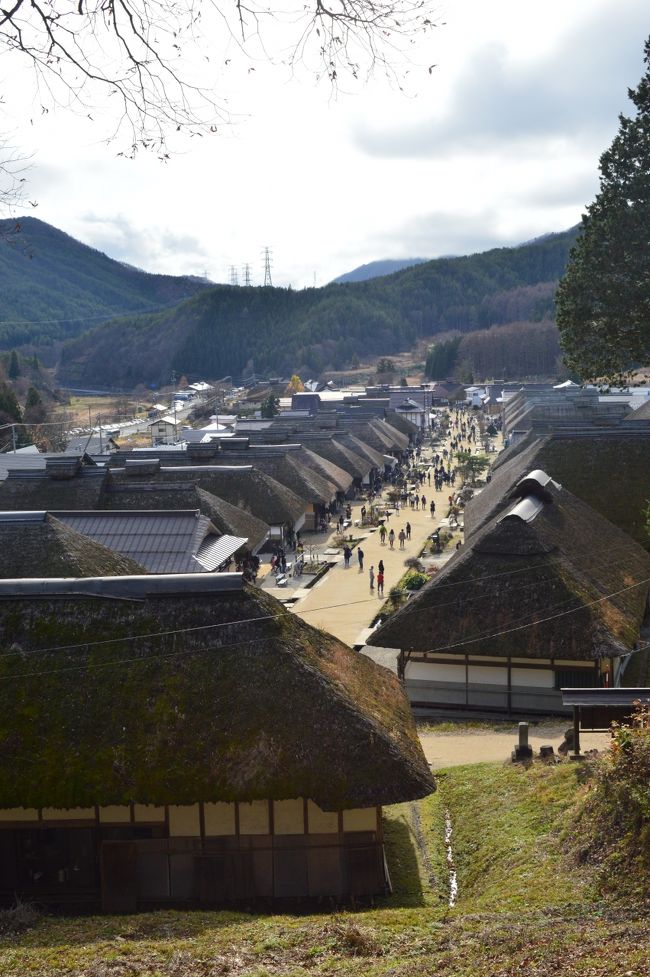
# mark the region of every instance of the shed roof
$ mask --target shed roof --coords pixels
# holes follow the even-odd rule
[[[0,641],[17,652],[0,656],[0,807],[71,807],[139,802],[155,804],[310,797],[326,810],[399,802],[429,794],[434,786],[403,692],[396,676],[295,617],[257,588],[218,589],[218,577],[239,578],[239,574],[181,576],[188,589],[159,595],[143,592],[136,601],[90,595],[91,581],[82,581],[87,593],[23,594],[0,600]],[[212,588],[210,600],[191,591],[200,583]],[[175,578],[141,577],[150,587]]]

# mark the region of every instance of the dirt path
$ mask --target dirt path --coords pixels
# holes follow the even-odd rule
[[[466,729],[458,733],[452,733],[421,730],[419,734],[426,758],[434,769],[474,763],[508,761],[517,740],[516,727],[502,731]],[[545,724],[538,727],[531,726],[529,734],[529,742],[536,754],[541,746],[548,744],[554,746],[556,752],[563,739],[564,733],[571,723],[568,719],[557,724]],[[581,733],[581,750],[605,749],[611,741],[609,733]]]

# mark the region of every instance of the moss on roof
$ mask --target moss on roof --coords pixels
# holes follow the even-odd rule
[[[136,802],[157,804],[240,799],[311,797],[326,810],[397,802],[427,795],[434,787],[403,691],[394,675],[294,617],[276,601],[253,587],[209,599],[188,596],[119,601],[76,596],[2,600],[0,611],[0,807],[68,807]],[[202,629],[160,638],[151,634],[198,627]],[[82,642],[111,641],[84,649]]]

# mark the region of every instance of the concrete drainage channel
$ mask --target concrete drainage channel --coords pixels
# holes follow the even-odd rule
[[[458,881],[453,857],[452,840],[453,829],[450,812],[447,808],[445,811],[445,846],[449,888],[448,905],[451,909],[456,905],[458,894]]]

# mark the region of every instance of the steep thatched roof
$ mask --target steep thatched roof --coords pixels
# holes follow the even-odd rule
[[[347,432],[337,432],[336,439],[342,443],[343,445],[360,454],[368,460],[373,468],[377,469],[379,472],[383,472],[385,463],[383,451],[378,450],[365,442],[354,434]]]
[[[15,471],[10,472],[8,478],[0,484],[0,510],[13,510],[84,509],[96,508],[107,473],[99,468],[81,468],[78,474],[70,478],[60,479],[52,477],[44,471],[22,473]]]
[[[412,440],[416,437],[419,432],[418,426],[412,422],[405,416],[394,410],[386,412],[386,420],[391,426]],[[419,409],[419,404],[414,406]]]
[[[244,537],[248,539],[247,549],[252,552],[256,551],[266,540],[269,536],[270,528],[267,523],[241,508],[231,504],[224,499],[217,497],[197,486],[195,488],[199,502],[199,508],[213,523],[220,533]]]
[[[136,802],[157,804],[240,799],[311,797],[325,810],[398,802],[424,796],[434,787],[402,689],[394,675],[287,612],[277,601],[255,588],[218,590],[209,595],[190,592],[122,599],[75,594],[70,582],[63,582],[61,596],[0,594],[0,807],[70,807]],[[198,575],[211,581],[221,575]]]
[[[327,504],[334,499],[338,490],[336,484],[321,474],[318,467],[311,463],[308,467],[300,457],[301,452],[286,452],[279,449],[271,451],[270,446],[258,447],[253,450],[240,452],[229,451],[223,460],[225,464],[253,464],[256,469],[283,485],[307,504]]]
[[[367,476],[372,467],[370,461],[344,444],[338,437],[325,436],[321,439],[309,440],[308,445],[310,450],[332,462],[351,474],[355,478],[361,480]]]
[[[650,436],[627,435],[619,428],[612,436],[584,435],[577,437],[559,437],[533,438],[494,470],[492,482],[467,506],[465,526],[472,532],[498,510],[499,499],[505,495],[508,484],[514,485],[528,469],[540,468],[551,473],[556,480],[645,548],[650,548],[650,538],[647,533],[644,514],[650,495]]]
[[[110,549],[65,525],[47,512],[25,512],[21,519],[3,517],[0,512],[0,578],[71,577],[116,576],[139,574],[146,572],[139,563]],[[19,513],[12,512],[10,517],[15,517]]]
[[[650,584],[650,556],[627,536],[569,492],[550,483],[546,488],[551,502],[528,493],[524,499],[511,498],[508,507],[475,533],[434,579],[372,635],[369,644],[406,649],[450,651],[462,654],[589,660],[624,654],[634,647],[645,612]]]
[[[330,482],[334,484],[337,490],[346,493],[352,485],[354,476],[347,468],[343,468],[338,464],[322,455],[316,450],[312,450],[310,446],[302,445],[299,452],[291,455],[292,461],[311,466]]]

